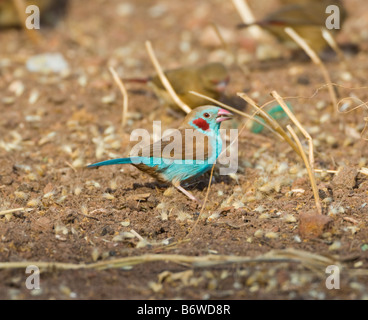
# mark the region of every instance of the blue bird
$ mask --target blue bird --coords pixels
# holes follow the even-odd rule
[[[180,185],[183,181],[200,176],[210,169],[215,162],[222,150],[222,141],[219,130],[221,122],[231,119],[232,114],[228,111],[215,106],[203,106],[194,109],[186,116],[181,126],[171,134],[163,137],[162,139],[142,148],[139,154],[126,158],[112,159],[88,165],[89,168],[108,165],[123,164],[131,164],[146,173],[156,178],[159,182],[170,183],[192,200],[200,202],[194,196]]]

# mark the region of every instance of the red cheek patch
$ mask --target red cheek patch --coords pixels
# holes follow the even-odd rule
[[[202,119],[203,118],[199,118],[193,121],[193,122],[196,126],[204,131],[207,131],[209,129],[209,125],[206,120]]]

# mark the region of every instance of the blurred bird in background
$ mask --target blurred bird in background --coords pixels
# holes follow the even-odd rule
[[[134,156],[127,158],[114,159],[96,163],[90,165],[87,167],[97,167],[106,165],[123,164],[132,164],[142,171],[147,173],[155,178],[159,181],[165,183],[169,182],[192,200],[198,201],[194,196],[180,185],[182,181],[197,177],[209,170],[215,162],[222,150],[222,141],[219,130],[221,122],[231,119],[232,114],[228,111],[215,106],[210,106],[206,105],[192,110],[185,118],[178,130],[180,134],[180,139],[172,141],[164,138],[147,146],[142,149],[142,155],[146,154],[150,156]],[[193,133],[197,134],[195,138],[186,136]],[[174,148],[171,144],[177,144]]]
[[[22,20],[22,16],[19,12],[20,9],[24,14],[26,6],[35,5],[40,9],[40,15],[41,23],[45,22],[48,25],[53,25],[57,20],[57,18],[65,14],[67,8],[67,4],[68,0],[0,0],[0,28],[4,28],[19,27],[25,24]]]
[[[166,71],[164,72],[169,82],[180,99],[192,109],[207,104],[208,100],[199,97],[189,93],[189,91],[195,91],[215,99],[219,99],[224,93],[230,78],[229,77],[228,71],[222,63],[215,62],[199,66],[193,66],[183,67]],[[146,83],[150,86],[158,97],[167,105],[174,109],[178,109],[178,107],[164,87],[159,77],[157,76],[142,79],[138,78],[133,78],[123,79],[124,81]]]
[[[287,27],[293,28],[311,47],[315,51],[319,53],[327,47],[327,43],[322,35],[321,28],[326,27],[326,21],[331,13],[326,13],[326,8],[331,5],[338,6],[340,13],[340,28],[347,18],[347,13],[341,0],[279,0],[283,4],[278,10],[271,13],[263,19],[250,24],[239,24],[237,28],[244,28],[253,25],[258,25],[268,31],[276,37],[282,42],[295,45],[292,39],[285,33],[284,29]],[[339,31],[339,29],[332,29],[331,32],[335,33]]]

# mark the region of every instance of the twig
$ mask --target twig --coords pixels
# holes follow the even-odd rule
[[[346,217],[348,216],[344,217],[343,216],[343,220],[350,222],[356,225],[359,224],[359,223],[360,222],[355,219],[351,217]]]
[[[130,232],[136,236],[140,241],[147,241],[133,229],[131,229]]]
[[[321,60],[315,52],[306,42],[303,38],[296,33],[292,28],[288,27],[286,29],[285,27],[285,32],[301,47],[316,65],[320,67],[321,70],[324,78],[327,84],[330,96],[332,101],[333,106],[335,113],[337,110],[337,99],[336,94],[332,85],[332,82],[329,74],[327,69]]]
[[[325,173],[323,172],[334,174],[336,174],[340,171],[336,170],[332,170],[318,169],[314,169],[315,172],[320,173]],[[360,169],[359,168],[358,172],[364,174],[364,175],[368,175],[368,168],[364,168],[364,167]]]
[[[269,263],[282,262],[301,263],[304,267],[323,270],[328,265],[336,264],[338,262],[333,259],[304,251],[292,249],[287,249],[283,250],[273,250],[265,254],[260,255],[256,257],[239,256],[233,255],[217,255],[193,256],[170,254],[146,254],[138,256],[131,256],[93,263],[87,264],[83,263],[79,264],[54,262],[32,261],[6,262],[0,262],[0,269],[23,269],[30,265],[36,265],[39,269],[60,270],[94,269],[101,270],[115,268],[159,261],[166,262],[170,262],[180,264],[185,264],[191,267],[210,267],[218,265],[254,263]]]
[[[337,109],[339,113],[349,113],[357,109],[364,107],[367,109],[368,109],[368,107],[367,103],[363,101],[356,96],[354,95],[355,96],[347,97],[342,99],[338,102]],[[345,100],[356,100],[361,103],[360,104],[351,109],[347,108],[350,110],[340,110],[339,105]],[[364,138],[365,132],[367,131],[368,127],[368,117],[363,117],[363,121],[365,121],[365,125],[363,129],[360,134],[362,139],[367,141],[368,139],[368,138]]]
[[[321,31],[323,37],[329,45],[335,52],[341,61],[346,65],[346,60],[344,55],[342,51],[339,47],[334,38],[332,34],[328,29],[324,28],[323,27]]]
[[[194,224],[193,226],[188,233],[185,238],[187,238],[192,231],[194,230],[200,219],[203,212],[208,199],[209,192],[211,187],[212,180],[214,168],[215,166],[215,162],[212,167],[210,177],[206,194],[204,201],[197,219]]]
[[[271,117],[258,106],[256,104],[249,96],[243,93],[238,93],[238,96],[242,98],[246,101],[253,107],[257,110],[259,111],[261,117],[273,128],[273,132],[276,132],[277,136],[279,136],[292,147],[293,150],[300,156],[301,156],[298,148],[296,145],[279,124]]]
[[[122,122],[121,123],[123,128],[125,125],[127,117],[128,105],[128,94],[126,89],[122,81],[113,67],[112,68],[110,65],[109,70],[111,73],[114,80],[118,86],[122,94],[123,98],[122,118]]]
[[[75,172],[77,172],[76,168],[69,162],[67,161],[65,161],[65,165],[66,164]]]
[[[325,173],[323,172],[337,174],[338,172],[338,170],[332,170],[318,169],[314,169],[315,172],[320,173]]]
[[[253,14],[250,9],[246,0],[233,0],[233,3],[241,18],[245,24],[251,24],[255,22],[255,19]],[[256,39],[258,39],[262,37],[264,33],[262,29],[258,26],[257,25],[253,25],[248,28],[250,34]]]
[[[191,112],[191,108],[187,105],[178,97],[167,78],[162,70],[162,69],[155,55],[150,41],[146,41],[145,44],[150,58],[162,83],[163,85],[174,101],[185,113],[189,113]]]
[[[228,43],[227,43],[222,35],[220,30],[218,26],[215,22],[211,22],[211,24],[210,24],[213,29],[215,33],[219,39],[223,48],[232,58],[232,63],[234,63],[238,66],[240,71],[244,73],[242,68],[239,66],[237,60],[238,62],[237,54],[235,54],[234,50],[231,49]]]
[[[2,211],[0,212],[0,216],[3,215],[4,215],[16,212],[23,211],[26,209],[22,207],[22,208],[11,209]]]
[[[308,141],[309,149],[309,159],[312,170],[314,170],[314,156],[313,145],[313,141],[311,137],[291,111],[287,106],[284,101],[281,97],[276,91],[272,91],[271,94],[277,101],[283,109],[284,111],[293,122],[299,129]]]
[[[307,169],[308,173],[311,183],[314,196],[317,209],[318,213],[322,215],[322,209],[319,200],[319,195],[318,190],[315,179],[314,172],[312,171],[311,164],[310,164],[301,144],[301,143],[295,132],[290,125],[287,125],[287,128],[293,137],[298,146],[304,162]]]
[[[309,148],[309,161],[305,153],[301,143],[295,132],[289,124],[287,127],[288,131],[290,132],[294,139],[296,143],[299,150],[299,154],[304,162],[307,169],[308,173],[310,179],[315,200],[317,209],[319,214],[323,214],[319,200],[319,195],[317,185],[315,180],[314,171],[314,157],[313,140],[309,134],[304,128],[299,121],[288,107],[284,101],[281,97],[276,91],[272,91],[271,96],[275,98],[284,111],[302,133],[308,142]]]
[[[221,44],[225,50],[231,53],[228,43],[226,42],[221,33],[218,26],[215,22],[211,22],[211,26],[215,32],[221,43]]]

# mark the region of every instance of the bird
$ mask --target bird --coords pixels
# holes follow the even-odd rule
[[[250,24],[238,24],[236,28],[244,28],[253,25],[258,25],[272,34],[282,42],[288,44],[292,43],[294,46],[295,44],[289,36],[284,30],[287,26],[293,28],[309,45],[312,49],[318,53],[322,52],[327,47],[327,43],[322,35],[321,28],[326,28],[326,21],[330,14],[326,12],[326,8],[331,5],[335,5],[339,7],[340,15],[340,27],[346,19],[347,13],[345,8],[341,0],[282,0],[282,6],[277,10],[271,13],[261,20]],[[336,33],[339,29],[331,29],[332,33]]]
[[[0,0],[0,27],[4,28],[7,27],[17,27],[22,25],[20,16],[17,10],[16,1],[12,0]],[[21,0],[20,3],[23,7],[27,7],[29,5],[33,4],[37,5],[41,13],[45,10],[50,7],[52,1],[48,0],[30,1]]]
[[[20,10],[24,12],[27,7],[31,5],[36,5],[38,8],[40,13],[41,23],[45,22],[48,25],[54,25],[59,16],[60,17],[65,14],[66,10],[67,10],[68,0],[4,0],[0,0],[0,28],[4,28],[19,27],[23,25],[26,21],[22,22],[22,14],[18,11]],[[27,17],[31,14],[25,12]]]
[[[199,66],[187,66],[165,71],[164,73],[179,98],[192,109],[208,104],[208,100],[189,93],[189,91],[195,91],[214,99],[219,99],[224,92],[230,80],[229,74],[227,69],[222,63],[216,62],[212,62]],[[179,109],[174,101],[164,87],[158,75],[146,78],[127,78],[122,80],[132,82],[147,83],[153,90],[156,95],[167,105],[172,108],[177,110]]]
[[[232,119],[232,113],[225,109],[215,106],[206,105],[194,109],[184,118],[183,122],[173,136],[165,136],[161,139],[149,145],[143,147],[140,154],[124,158],[113,159],[95,163],[88,165],[88,168],[120,164],[132,164],[140,170],[152,176],[162,183],[170,183],[189,198],[200,203],[200,201],[191,193],[181,186],[181,182],[200,176],[212,168],[222,150],[222,141],[219,130],[222,122]],[[195,143],[193,137],[193,136],[195,136]]]

